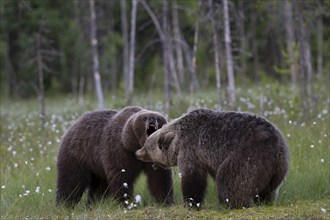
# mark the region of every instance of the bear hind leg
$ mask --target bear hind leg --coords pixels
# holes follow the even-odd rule
[[[270,191],[271,190],[267,189],[261,192],[257,195],[256,195],[254,199],[254,203],[258,205],[266,204],[267,205],[271,205],[273,203],[277,196],[278,192],[278,190],[274,190]]]
[[[87,201],[87,207],[88,207],[93,203],[97,201],[101,200],[107,196],[108,194],[108,185],[106,180],[104,179],[99,178],[95,176],[94,175],[90,183],[89,188],[88,196]]]
[[[258,189],[260,185],[264,188],[265,184],[263,180],[259,178],[261,169],[259,165],[254,162],[252,163],[237,159],[240,156],[236,154],[232,157],[228,157],[220,166],[217,172],[216,176],[216,180],[218,195],[220,202],[229,206],[229,208],[235,209],[244,207],[247,208],[252,206],[254,202],[253,200],[254,196],[258,194]]]
[[[74,158],[66,159],[68,160],[58,160],[58,175],[57,182],[56,205],[63,205],[73,207],[79,202],[82,196],[90,181],[90,173],[85,169],[79,165],[78,161],[75,161]]]

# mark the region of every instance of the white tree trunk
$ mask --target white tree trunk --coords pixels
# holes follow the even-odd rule
[[[323,25],[322,16],[319,16],[317,23],[317,75],[320,76],[323,74]]]
[[[183,82],[184,78],[184,72],[183,57],[181,45],[179,42],[180,42],[180,28],[179,24],[178,7],[176,0],[174,0],[172,3],[172,19],[173,29],[175,41],[175,49],[177,61],[177,68],[178,76],[180,80],[180,82]]]
[[[104,108],[104,99],[102,89],[100,72],[99,71],[99,60],[97,47],[98,41],[97,42],[96,27],[96,21],[95,4],[94,0],[90,0],[90,6],[91,20],[90,18],[91,24],[91,36],[90,34],[91,40],[92,51],[93,61],[93,72],[95,83],[96,92],[98,100],[99,108]]]
[[[224,30],[225,45],[226,51],[227,65],[228,83],[229,105],[232,109],[235,106],[236,102],[236,97],[234,73],[234,67],[232,54],[231,43],[230,29],[229,16],[228,4],[228,0],[223,0],[224,23],[225,31]]]
[[[221,77],[220,68],[220,51],[218,36],[217,31],[215,17],[214,19],[213,1],[211,0],[209,0],[210,16],[211,21],[212,25],[212,30],[213,38],[212,36],[214,48],[215,71],[216,73],[216,87],[219,100],[219,104],[221,101],[221,80],[220,75]]]
[[[260,82],[259,75],[259,66],[258,49],[257,32],[257,17],[256,13],[252,13],[251,24],[252,44],[253,63],[253,71],[255,78],[255,79],[258,83]],[[254,10],[257,11],[256,6],[254,6]],[[256,1],[253,1],[253,4],[256,5]]]
[[[126,1],[122,0],[120,0],[121,19],[121,24],[123,40],[123,69],[125,84],[125,90],[128,91],[128,87],[129,81],[128,77],[129,75],[128,71],[129,67],[129,48],[128,29],[128,25],[126,9]]]
[[[305,118],[311,110],[316,108],[314,100],[315,94],[314,95],[313,76],[313,72],[311,58],[311,53],[309,39],[310,34],[306,28],[306,24],[303,17],[300,11],[297,15],[299,35],[298,37],[300,57],[299,58],[300,69],[299,76],[300,74],[301,92],[301,101],[303,112]],[[298,4],[298,8],[302,8],[299,2],[295,2]]]
[[[164,104],[165,112],[168,114],[170,111],[170,95],[171,97],[170,90],[170,71],[169,64],[170,66],[168,53],[169,49],[168,46],[166,33],[165,33],[168,27],[167,16],[168,4],[167,0],[163,0],[162,3],[162,7],[163,15],[162,24],[163,28],[162,35],[160,38],[162,39],[163,49],[163,55],[164,75],[164,99],[165,103]],[[153,17],[156,18],[156,16]]]
[[[136,30],[136,20],[137,8],[138,0],[132,0],[131,20],[131,24],[130,41],[129,49],[130,49],[129,57],[129,61],[128,80],[128,90],[127,92],[128,104],[131,104],[132,95],[134,90],[134,81],[135,55],[135,44],[136,36],[135,38]]]
[[[240,37],[240,52],[239,50],[240,58],[240,74],[246,76],[247,66],[247,38],[245,30],[245,20],[244,5],[244,1],[238,1],[238,17],[237,22],[238,30]]]
[[[164,104],[165,112],[169,113],[170,105],[170,76],[172,75],[179,99],[182,99],[182,95],[178,77],[175,69],[173,55],[173,45],[169,35],[169,30],[168,32],[169,27],[167,15],[168,11],[168,0],[163,0],[162,5],[163,16],[162,23],[162,27],[160,24],[156,16],[149,6],[145,0],[140,0],[143,6],[151,18],[153,22],[160,37],[163,47],[163,55],[164,77]]]
[[[285,0],[284,5],[285,26],[286,32],[286,44],[289,57],[290,70],[291,78],[292,83],[296,84],[297,82],[297,74],[295,64],[295,60],[293,48],[294,38],[294,32],[292,18],[292,6],[291,2],[288,1],[290,0]]]
[[[37,33],[36,36],[36,48],[37,58],[36,56],[37,62],[38,80],[39,87],[38,92],[38,97],[40,105],[40,115],[42,123],[42,127],[44,126],[45,120],[45,104],[44,89],[44,85],[43,78],[44,80],[43,73],[43,60],[41,50],[41,38],[40,33]]]
[[[191,74],[190,93],[190,101],[192,105],[193,97],[194,93],[196,88],[199,88],[199,85],[196,72],[196,63],[198,44],[199,38],[199,34],[200,16],[201,4],[202,4],[201,0],[198,0],[197,19],[196,17],[194,32],[193,50],[192,59],[192,70]]]

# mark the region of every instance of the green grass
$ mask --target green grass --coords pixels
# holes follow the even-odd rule
[[[84,205],[85,196],[74,210],[68,210],[54,205],[56,174],[56,157],[61,136],[76,118],[85,111],[91,110],[97,106],[94,97],[86,98],[84,104],[80,106],[74,97],[46,97],[47,112],[45,129],[41,129],[41,120],[38,113],[38,104],[36,100],[17,101],[2,99],[1,103],[0,144],[0,165],[1,219],[39,219],[52,218],[93,219],[98,218],[125,219],[227,219],[308,218],[330,218],[330,147],[329,139],[330,131],[329,86],[323,83],[318,83],[316,87],[318,99],[315,111],[303,116],[299,102],[299,91],[295,88],[273,83],[260,87],[247,86],[238,90],[237,110],[260,113],[262,109],[264,115],[281,129],[289,145],[291,156],[290,171],[279,193],[279,197],[272,206],[262,206],[237,210],[229,210],[219,205],[213,180],[209,177],[207,194],[204,207],[199,211],[187,209],[183,205],[177,168],[174,169],[175,206],[169,207],[164,207],[156,205],[146,189],[144,176],[139,177],[134,192],[142,196],[142,202],[135,210],[126,210],[110,199],[94,204],[92,210],[85,210]],[[227,109],[225,103],[218,104],[214,91],[204,91],[195,95],[193,102],[190,102],[188,95],[183,102],[174,97],[173,102],[174,106],[169,114],[169,118],[176,118],[189,109],[202,107]],[[147,93],[138,95],[134,98],[133,103],[154,110],[163,111],[162,94]],[[107,99],[107,108],[122,108],[125,104],[122,97],[113,97],[109,95]],[[262,105],[260,100],[262,94]]]

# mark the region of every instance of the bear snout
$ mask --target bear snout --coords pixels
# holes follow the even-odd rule
[[[135,154],[137,158],[138,159],[143,161],[147,161],[148,159],[147,153],[145,149],[143,148],[140,149],[135,152]]]
[[[157,121],[155,117],[153,116],[152,116],[148,118],[149,123],[152,124],[156,124],[156,120]]]

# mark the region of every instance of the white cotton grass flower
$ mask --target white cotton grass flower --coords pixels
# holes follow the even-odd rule
[[[125,192],[124,197],[125,198],[129,197],[128,196]]]
[[[3,185],[2,184],[1,189],[5,189],[6,187],[7,186]]]
[[[125,183],[123,183],[123,185],[126,189],[128,186],[128,185],[125,181]]]
[[[122,174],[123,173],[127,171],[124,169],[121,170]]]
[[[52,191],[52,189],[48,189],[48,192],[51,193]]]
[[[321,212],[325,214],[326,214],[327,210],[325,208],[321,208]]]
[[[51,169],[48,165],[46,168],[46,171],[50,171]]]
[[[323,163],[325,162],[323,158],[320,160],[322,164]]]
[[[139,204],[140,203],[142,202],[142,197],[140,195],[136,195],[135,198],[135,202]]]
[[[30,192],[30,190],[26,190],[24,194],[22,195],[24,196],[28,196]]]
[[[138,206],[134,203],[132,203],[127,207],[128,209],[129,210],[130,210],[137,207]]]
[[[180,178],[182,178],[182,173],[180,171],[178,174],[179,179]]]
[[[40,193],[40,186],[37,186],[35,190],[36,193]]]

